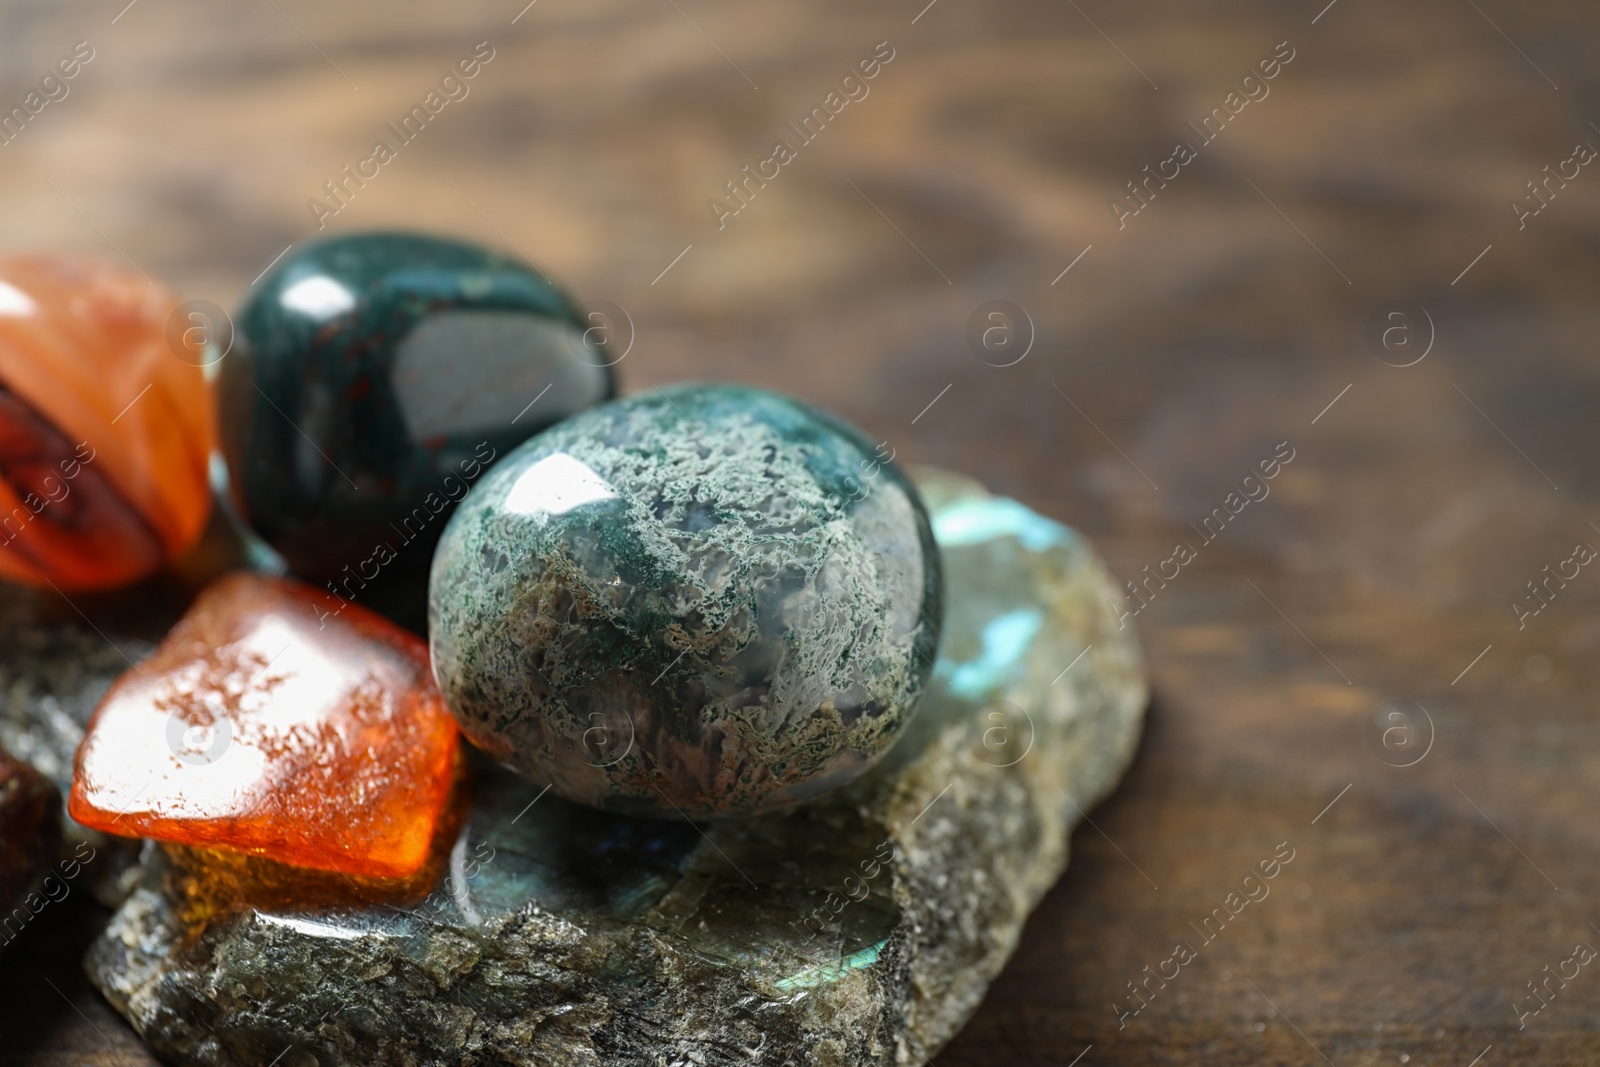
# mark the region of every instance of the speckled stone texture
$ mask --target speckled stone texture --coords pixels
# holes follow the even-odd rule
[[[52,780],[63,795],[70,790],[74,755],[93,709],[115,679],[152,651],[152,643],[121,637],[115,646],[88,626],[46,622],[34,608],[32,593],[6,587],[0,594],[0,744]]]
[[[91,713],[113,680],[153,651],[152,643],[118,634],[114,643],[88,625],[50,620],[39,607],[39,595],[14,586],[0,590],[0,745],[44,775],[64,795],[70,790],[74,755]],[[138,843],[107,836],[73,823],[62,811],[63,839],[68,850],[87,842],[97,859],[85,867],[82,883],[103,903],[113,907],[125,897]]]
[[[857,431],[798,401],[747,387],[690,384],[642,394],[583,412],[528,442],[494,468],[452,519],[434,559],[429,603],[431,648],[440,689],[469,737],[493,756],[565,798],[624,814],[710,817],[770,810],[820,795],[857,778],[891,746],[905,726],[931,672],[942,617],[939,561],[922,503],[906,477]]]
[[[29,920],[30,912],[16,907],[54,859],[60,845],[60,798],[54,786],[34,769],[0,748],[0,947],[4,947]]]
[[[91,977],[166,1061],[212,1067],[377,1067],[510,1064],[534,1067],[701,1065],[922,1064],[969,1018],[1016,944],[1025,918],[1065,867],[1069,829],[1118,780],[1136,746],[1148,691],[1132,629],[1118,629],[1112,583],[1087,543],[1063,527],[949,474],[918,475],[945,558],[950,604],[937,670],[912,727],[873,771],[842,791],[788,812],[703,825],[624,817],[566,803],[507,772],[481,766],[473,812],[458,836],[440,842],[446,869],[428,899],[374,904],[332,876],[298,887],[280,871],[245,883],[236,864],[188,852],[152,854],[142,883],[87,959]]]

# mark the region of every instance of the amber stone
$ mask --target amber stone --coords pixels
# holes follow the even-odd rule
[[[206,467],[213,438],[211,403],[202,368],[177,356],[167,342],[167,327],[180,302],[173,293],[122,266],[42,255],[0,258],[0,578],[66,590],[115,588],[144,577],[189,548],[203,531],[212,505]]]
[[[357,875],[402,879],[423,867],[455,775],[459,735],[431,677],[425,643],[369,611],[293,581],[240,573],[226,577],[207,588],[149,659],[120,676],[96,709],[77,755],[68,814],[86,826],[111,833],[249,852],[286,864]]]

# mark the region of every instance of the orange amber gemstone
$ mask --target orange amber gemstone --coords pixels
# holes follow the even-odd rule
[[[213,435],[211,403],[202,368],[176,355],[165,338],[168,324],[179,298],[128,269],[91,261],[30,254],[0,259],[0,578],[77,590],[112,588],[144,577],[191,546],[203,530],[212,506],[206,471]]]
[[[236,573],[210,585],[149,659],[120,676],[96,710],[77,755],[68,813],[81,824],[111,833],[240,850],[302,867],[389,878],[406,877],[425,864],[436,825],[450,795],[458,743],[457,729],[433,682],[425,642],[372,613],[297,582]]]

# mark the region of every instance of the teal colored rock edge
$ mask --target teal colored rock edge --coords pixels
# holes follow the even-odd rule
[[[563,802],[509,773],[482,765],[476,800],[441,881],[427,901],[413,906],[243,907],[205,899],[176,858],[152,848],[141,884],[91,951],[85,965],[96,984],[163,1058],[174,1064],[239,1067],[514,1065],[911,1065],[924,1063],[963,1025],[1014,948],[1028,914],[1064,869],[1072,825],[1112,788],[1134,753],[1148,693],[1132,629],[1118,629],[1114,585],[1083,538],[956,475],[926,471],[916,475],[944,553],[948,608],[937,668],[913,722],[884,761],[846,789],[787,812],[704,824],[629,818]]]

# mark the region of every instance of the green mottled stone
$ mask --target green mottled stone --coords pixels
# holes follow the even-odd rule
[[[850,786],[797,809],[704,825],[620,816],[570,804],[501,769],[480,765],[472,812],[430,897],[420,902],[313,901],[305,886],[262,886],[246,899],[201,856],[152,850],[143,882],[92,949],[86,966],[95,983],[165,1061],[184,1067],[449,1067],[467,1064],[560,1067],[919,1065],[935,1054],[970,1016],[1017,943],[1027,916],[1066,866],[1069,830],[1116,783],[1136,747],[1147,691],[1133,629],[1119,628],[1114,585],[1084,539],[1013,501],[989,496],[968,480],[927,471],[918,477],[943,554],[950,601],[936,670],[914,722],[887,757]],[[329,875],[320,884],[337,892],[345,883]]]
[[[797,401],[756,389],[723,385],[685,385],[620,400],[579,414],[526,443],[499,463],[455,514],[435,554],[430,590],[430,639],[436,678],[467,735],[491,755],[570,800],[629,814],[706,817],[768,810],[823,794],[861,775],[902,732],[929,677],[941,622],[940,569],[925,511],[911,482],[858,432]]]

